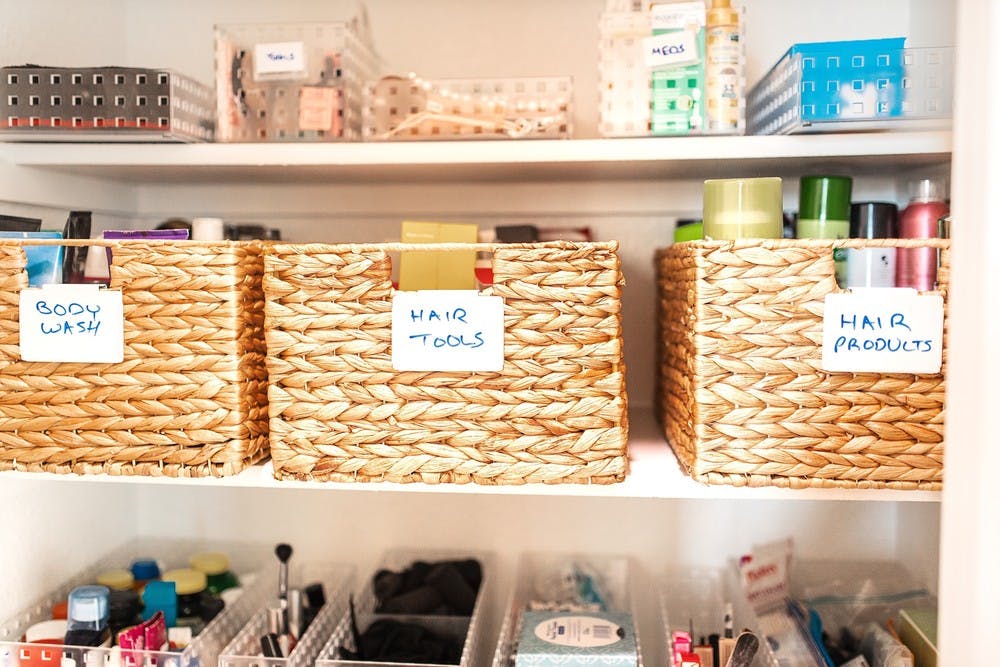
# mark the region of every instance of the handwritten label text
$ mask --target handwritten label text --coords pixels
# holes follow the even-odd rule
[[[255,78],[260,78],[261,75],[302,75],[306,73],[305,51],[303,42],[279,42],[275,43],[264,43],[255,45],[254,54],[254,70]]]
[[[435,291],[397,292],[393,298],[392,341],[392,361],[394,369],[412,371],[501,371],[503,364],[503,303],[500,297],[481,296],[475,291],[440,290]]]
[[[943,299],[936,295],[919,295],[912,289],[889,289],[858,289],[851,293],[830,294],[825,299],[822,367],[826,371],[924,373],[939,373],[941,368],[943,335]]]
[[[95,285],[50,285],[22,290],[20,297],[20,351],[22,360],[48,362],[92,362],[115,363],[122,361],[124,348],[122,296],[120,290],[104,290]]]

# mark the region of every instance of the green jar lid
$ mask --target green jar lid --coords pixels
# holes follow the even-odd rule
[[[850,212],[852,185],[851,177],[833,176],[805,176],[800,179],[799,219],[824,221],[828,220],[845,221],[850,220]]]

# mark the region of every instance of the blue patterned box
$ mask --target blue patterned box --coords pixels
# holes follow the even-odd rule
[[[560,612],[524,611],[522,618],[520,637],[517,648],[515,667],[549,667],[600,666],[637,667],[639,663],[635,632],[631,615],[626,613],[602,612]]]

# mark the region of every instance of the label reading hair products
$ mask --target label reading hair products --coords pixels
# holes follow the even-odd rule
[[[396,292],[393,297],[392,312],[392,364],[394,369],[402,371],[501,371],[503,366],[504,325],[502,297],[482,296],[474,290],[434,290],[430,291]]]
[[[931,374],[940,372],[942,363],[944,310],[942,297],[938,295],[921,295],[909,288],[856,289],[850,293],[828,294],[825,300],[822,369],[828,371]]]
[[[21,290],[19,304],[20,338],[20,356],[23,361],[43,362],[120,363],[123,359],[124,347],[122,291],[102,289],[97,285],[59,284]]]

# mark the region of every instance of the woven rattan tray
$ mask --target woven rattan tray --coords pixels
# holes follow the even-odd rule
[[[486,246],[271,244],[265,256],[266,322],[270,384],[271,448],[275,474],[279,479],[504,484],[543,482],[612,483],[625,478],[627,425],[620,313],[622,279],[616,243],[556,243]],[[408,250],[493,250],[494,284],[483,293],[504,297],[504,368],[498,373],[396,372],[390,357],[392,290],[388,252]]]
[[[940,247],[939,291],[947,300],[950,248],[948,240],[808,240],[687,241],[658,252],[656,261],[659,292],[659,349],[658,415],[681,465],[699,482],[740,486],[843,487],[939,490],[942,480],[945,373],[929,375],[824,372],[820,368],[822,353],[822,319],[825,295],[839,290],[836,282],[832,249],[848,247]]]
[[[0,244],[0,469],[128,475],[204,476],[234,474],[267,455],[266,375],[263,334],[262,253],[259,243],[128,241],[66,241],[61,244],[112,247],[111,288],[121,288],[124,307],[124,362],[116,364],[46,363],[20,361],[18,295],[27,285],[23,245],[47,245],[39,242],[2,240]]]

